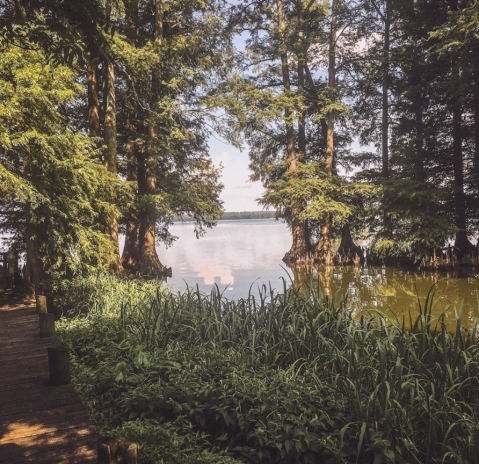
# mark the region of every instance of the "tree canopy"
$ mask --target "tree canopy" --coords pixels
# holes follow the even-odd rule
[[[169,226],[182,215],[194,220],[198,237],[222,216],[220,171],[210,160],[208,140],[215,132],[233,144],[247,144],[253,180],[262,181],[266,191],[259,204],[272,208],[290,225],[294,243],[285,256],[286,263],[349,261],[362,254],[355,241],[365,239],[373,259],[430,259],[451,243],[458,258],[477,252],[470,240],[477,236],[479,222],[479,41],[477,0],[412,1],[386,0],[256,0],[252,2],[145,0],[0,0],[0,97],[0,229],[11,234],[16,248],[26,253],[27,280],[34,285],[47,277],[71,275],[90,267],[107,267],[119,274],[166,276],[172,271],[158,256],[157,244],[174,242]],[[120,257],[119,234],[125,234],[125,247]],[[243,40],[246,46],[235,49],[234,40]]]

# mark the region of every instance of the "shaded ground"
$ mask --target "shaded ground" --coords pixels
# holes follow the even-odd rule
[[[38,317],[33,304],[26,303],[14,295],[0,292],[0,464],[38,463],[47,464],[59,464],[96,463],[96,436],[86,411],[72,385],[53,387],[48,384],[48,368],[47,347],[55,345],[52,338],[43,339],[39,337]]]

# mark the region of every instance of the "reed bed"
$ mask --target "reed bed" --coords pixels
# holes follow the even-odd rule
[[[433,318],[434,291],[420,305],[420,315],[413,320],[391,322],[385,315],[375,312],[355,320],[345,297],[335,303],[315,289],[297,291],[286,284],[279,294],[264,286],[259,293],[237,301],[226,300],[217,289],[207,296],[195,289],[175,294],[156,282],[119,280],[105,274],[74,280],[61,302],[65,314],[58,327],[59,339],[72,352],[74,379],[103,433],[127,436],[140,444],[142,463],[394,463],[479,463],[479,367],[477,327],[462,328],[459,307],[455,333],[447,332],[443,317]]]

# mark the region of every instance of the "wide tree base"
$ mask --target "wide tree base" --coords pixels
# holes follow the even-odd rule
[[[454,247],[454,252],[459,260],[463,259],[467,257],[477,257],[478,253],[478,248],[470,242],[467,236],[467,232],[460,230],[456,235]]]
[[[291,267],[295,265],[310,265],[314,263],[314,259],[313,255],[308,251],[303,250],[305,249],[299,249],[301,250],[291,248],[285,255],[282,260],[286,264]]]
[[[138,264],[138,274],[143,277],[162,278],[172,277],[172,267],[168,268],[161,263],[157,255],[155,249],[155,252],[145,253],[141,258]]]
[[[123,253],[121,262],[124,269],[128,273],[133,275],[138,273],[139,265],[139,260],[138,253],[136,252],[132,252],[128,251],[125,246],[125,249]]]
[[[349,227],[345,225],[342,230],[341,242],[338,250],[336,258],[341,264],[352,265],[358,266],[359,265],[364,264],[365,260],[363,251],[360,246],[356,245],[351,235]]]

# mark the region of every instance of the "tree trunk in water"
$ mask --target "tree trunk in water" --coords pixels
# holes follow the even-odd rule
[[[126,119],[125,124],[127,141],[126,144],[127,168],[127,181],[135,186],[136,194],[136,203],[128,210],[126,221],[126,226],[125,243],[122,258],[122,264],[124,268],[134,275],[138,272],[139,260],[139,225],[138,202],[139,189],[138,172],[139,167],[138,156],[138,148],[135,143],[137,132],[136,122],[138,117],[137,108],[133,87],[130,81],[127,81],[126,110]],[[127,0],[125,4],[126,25],[131,34],[128,38],[133,46],[136,46],[136,40],[138,20],[138,0]],[[144,180],[144,172],[142,176]]]
[[[383,59],[383,75],[382,98],[382,153],[382,175],[383,181],[386,185],[390,176],[389,171],[389,99],[390,77],[390,35],[391,25],[390,4],[390,0],[386,0],[386,9],[384,17],[384,36]],[[392,226],[391,219],[386,211],[387,206],[383,200],[384,213],[383,214],[383,224],[385,236],[389,238],[392,234]]]
[[[104,79],[105,85],[105,103],[104,134],[106,147],[104,159],[104,164],[106,169],[113,174],[117,175],[117,135],[116,112],[116,100],[114,64],[109,60],[105,64],[105,75]],[[108,216],[107,221],[107,226],[108,232],[112,245],[112,255],[110,261],[110,268],[117,274],[121,274],[123,270],[120,258],[119,251],[118,219],[115,212],[111,212]],[[116,194],[113,192],[111,196],[111,201],[114,206],[116,203]]]
[[[322,267],[318,271],[318,275],[321,288],[322,292],[323,292],[324,296],[328,297],[329,301],[333,299],[333,268],[329,266]]]
[[[386,12],[384,20],[384,47],[383,51],[384,57],[383,70],[384,74],[383,78],[382,97],[382,173],[383,179],[387,180],[389,177],[389,95],[388,97],[389,90],[390,74],[389,76],[390,58],[390,31],[391,25],[389,0],[386,0]]]
[[[100,137],[101,133],[100,128],[100,103],[98,87],[98,59],[95,50],[94,44],[90,44],[89,59],[87,66],[88,103],[89,131],[89,136],[95,138]]]
[[[328,87],[330,103],[335,101],[336,77],[336,33],[337,23],[336,6],[337,0],[332,0],[331,13],[331,27],[329,41]],[[323,261],[329,263],[329,258],[331,251],[331,245],[330,230],[331,220],[330,213],[325,212],[322,217],[319,242],[316,252],[316,257],[319,261]],[[327,128],[326,145],[325,168],[327,174],[331,179],[333,175],[334,159],[334,126],[335,118],[334,111],[330,110],[327,115]]]
[[[364,263],[364,258],[363,253],[360,247],[355,244],[353,238],[352,238],[349,224],[345,224],[342,229],[341,236],[341,241],[340,245],[338,249],[338,253],[340,256],[343,264],[354,264],[356,259],[356,255],[358,256],[361,263]]]
[[[419,51],[416,60],[416,64],[414,68],[414,77],[413,86],[416,90],[414,91],[412,103],[416,133],[415,142],[415,153],[413,167],[414,165],[414,172],[412,177],[419,183],[424,183],[426,179],[424,168],[424,132],[423,109],[424,105],[423,86],[423,76],[422,63],[420,62]]]
[[[155,198],[157,179],[157,158],[153,145],[158,135],[155,118],[158,111],[158,88],[160,84],[159,71],[156,65],[152,73],[152,90],[151,113],[148,124],[148,145],[146,157],[144,186],[145,190],[144,205],[140,218],[141,222],[140,227],[140,251],[139,274],[157,277],[163,277],[171,275],[171,268],[167,269],[160,261],[156,249],[156,231],[157,211]],[[163,37],[164,0],[155,0],[155,19],[154,42],[157,47],[161,45]]]
[[[453,153],[455,204],[455,224],[458,230],[456,233],[455,245],[460,258],[469,252],[474,252],[475,248],[469,240],[467,234],[466,202],[466,198],[464,190],[464,173],[463,158],[462,135],[462,108],[460,95],[452,95],[451,104],[453,116]],[[460,76],[457,60],[453,60],[452,67],[452,79],[453,89],[457,89]]]
[[[299,218],[302,206],[301,202],[295,201],[291,203],[291,221],[292,237],[293,241],[291,249],[284,256],[283,261],[288,264],[307,259],[308,255],[307,236],[308,230],[305,222]],[[278,12],[278,25],[283,86],[285,93],[289,95],[291,90],[290,75],[287,50],[287,46],[285,37],[286,27],[283,0],[276,0]],[[284,115],[286,127],[287,155],[288,171],[295,172],[297,165],[294,128],[292,119],[293,111],[288,103],[284,109]]]

